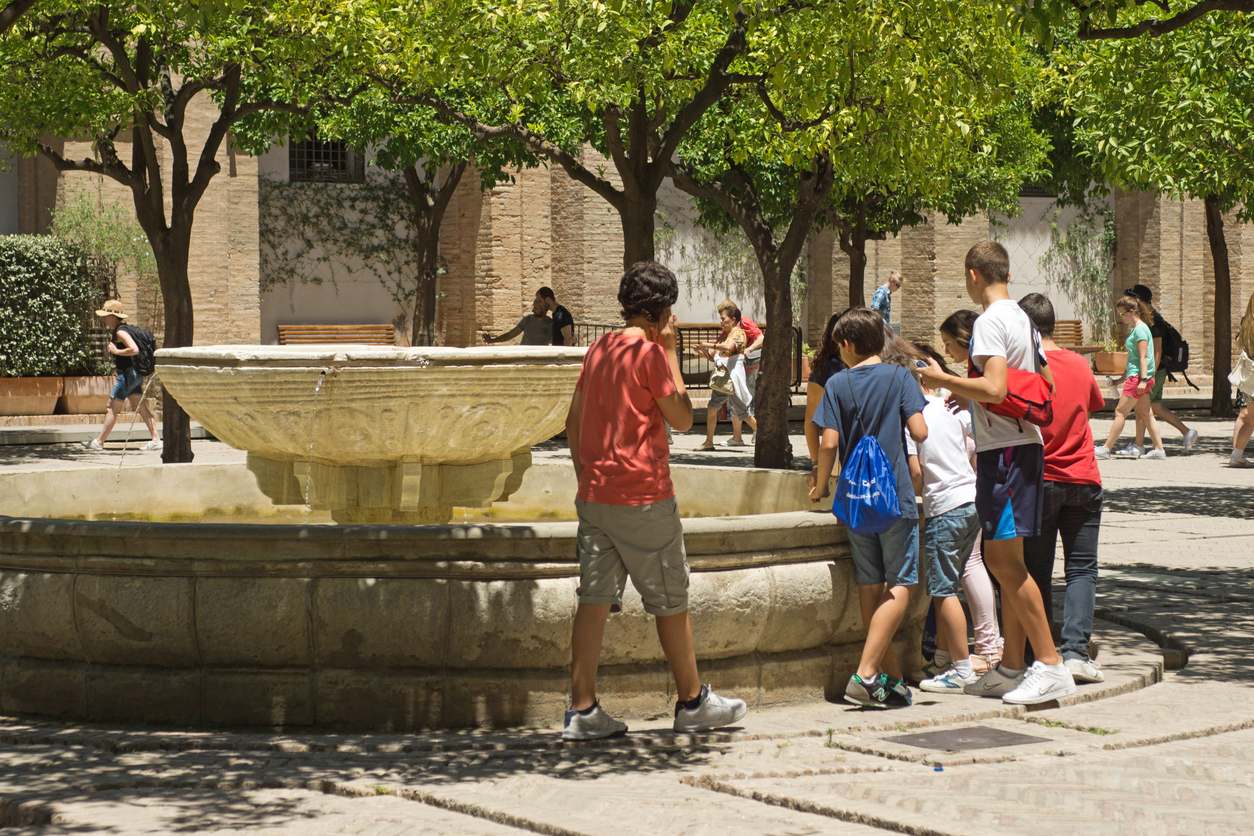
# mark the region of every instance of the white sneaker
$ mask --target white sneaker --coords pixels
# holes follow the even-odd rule
[[[88,441],[83,443],[83,446],[87,449],[93,451],[105,451],[104,447],[97,438],[93,438]]]
[[[1023,680],[1017,688],[1002,695],[1003,702],[1020,705],[1033,705],[1053,701],[1074,694],[1077,689],[1071,672],[1065,664],[1046,665],[1038,660],[1029,667]]]
[[[588,713],[582,713],[573,709],[568,709],[565,714],[564,728],[562,734],[563,740],[595,740],[625,734],[628,728],[626,724],[613,718],[596,703]]]
[[[1165,452],[1165,449],[1159,448],[1154,448],[1145,453],[1142,458],[1149,460],[1160,460],[1168,458]]]
[[[673,729],[677,732],[703,732],[731,725],[743,718],[747,713],[747,704],[742,700],[723,697],[717,694],[707,685],[702,685],[699,705],[692,709],[683,708],[680,704],[676,705]]]
[[[1097,445],[1094,452],[1096,459],[1102,460],[1111,459],[1111,451],[1103,445]]]
[[[1119,450],[1114,453],[1115,458],[1125,458],[1136,459],[1144,456],[1144,450],[1139,446],[1132,444],[1125,448]]]
[[[1025,671],[1014,676],[1006,675],[1000,665],[986,673],[971,684],[964,686],[964,693],[971,695],[983,697],[1000,697],[1016,689],[1025,677]]]
[[[1194,429],[1190,428],[1184,434],[1182,440],[1183,449],[1187,452],[1191,450],[1196,443],[1199,437],[1199,433]]]
[[[1064,663],[1067,669],[1072,675],[1075,682],[1080,683],[1098,683],[1104,681],[1104,673],[1093,661],[1076,658],[1068,658]]]
[[[1245,468],[1249,465],[1248,461],[1244,455],[1243,451],[1233,450],[1230,456],[1228,465],[1231,467]]]
[[[938,676],[923,680],[918,684],[921,691],[932,693],[963,693],[965,686],[973,684],[981,678],[973,672],[964,676],[954,666]]]
[[[160,440],[154,439],[143,445],[142,449],[146,451],[158,451],[163,449],[163,444]]]

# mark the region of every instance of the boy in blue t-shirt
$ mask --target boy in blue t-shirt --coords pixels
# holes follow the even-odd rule
[[[858,705],[880,708],[908,706],[912,698],[904,683],[900,664],[890,644],[906,613],[911,589],[918,581],[918,518],[915,495],[904,447],[905,430],[918,443],[928,438],[922,411],[926,403],[918,382],[906,368],[881,362],[885,336],[881,316],[867,308],[855,308],[843,314],[831,334],[848,368],[828,379],[822,401],[812,420],[821,431],[816,484],[810,499],[817,501],[828,495],[837,452],[842,463],[866,433],[873,434],[893,465],[901,517],[888,530],[875,536],[847,532],[867,637],[857,669],[848,682],[844,699]]]

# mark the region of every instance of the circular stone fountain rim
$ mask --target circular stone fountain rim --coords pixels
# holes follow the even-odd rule
[[[581,363],[586,349],[581,347],[535,346],[479,346],[466,348],[446,347],[398,347],[349,344],[303,344],[291,346],[263,345],[217,345],[159,349],[156,354],[162,366],[258,367],[305,367],[310,366],[342,368],[392,366],[404,367],[518,365],[574,365]]]
[[[573,521],[493,522],[400,525],[384,523],[332,525],[309,523],[255,523],[125,520],[88,520],[59,517],[29,517],[0,514],[0,534],[81,535],[91,534],[134,538],[143,533],[177,535],[195,539],[214,539],[224,535],[245,534],[263,539],[290,537],[294,531],[301,530],[301,540],[335,541],[344,539],[419,540],[467,540],[516,539],[519,532],[528,531],[535,535],[532,539],[573,537],[579,524]],[[738,516],[685,518],[682,522],[686,535],[738,534],[747,535],[760,531],[772,531],[785,526],[796,532],[807,529],[830,528],[835,522],[829,511],[800,510]]]

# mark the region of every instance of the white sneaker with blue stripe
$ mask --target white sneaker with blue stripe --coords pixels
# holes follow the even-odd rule
[[[964,676],[957,668],[952,667],[935,677],[923,680],[918,684],[921,691],[932,693],[947,693],[962,694],[967,685],[973,684],[980,678],[973,672]]]

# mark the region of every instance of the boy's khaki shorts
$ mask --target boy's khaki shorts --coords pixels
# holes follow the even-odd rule
[[[687,611],[689,574],[683,538],[683,530],[675,499],[670,499],[642,506],[610,505],[577,500],[578,528],[576,541],[580,567],[578,599],[581,604],[609,604],[614,612],[621,610],[622,595],[628,576],[641,596],[645,611],[654,616],[676,615]]]

